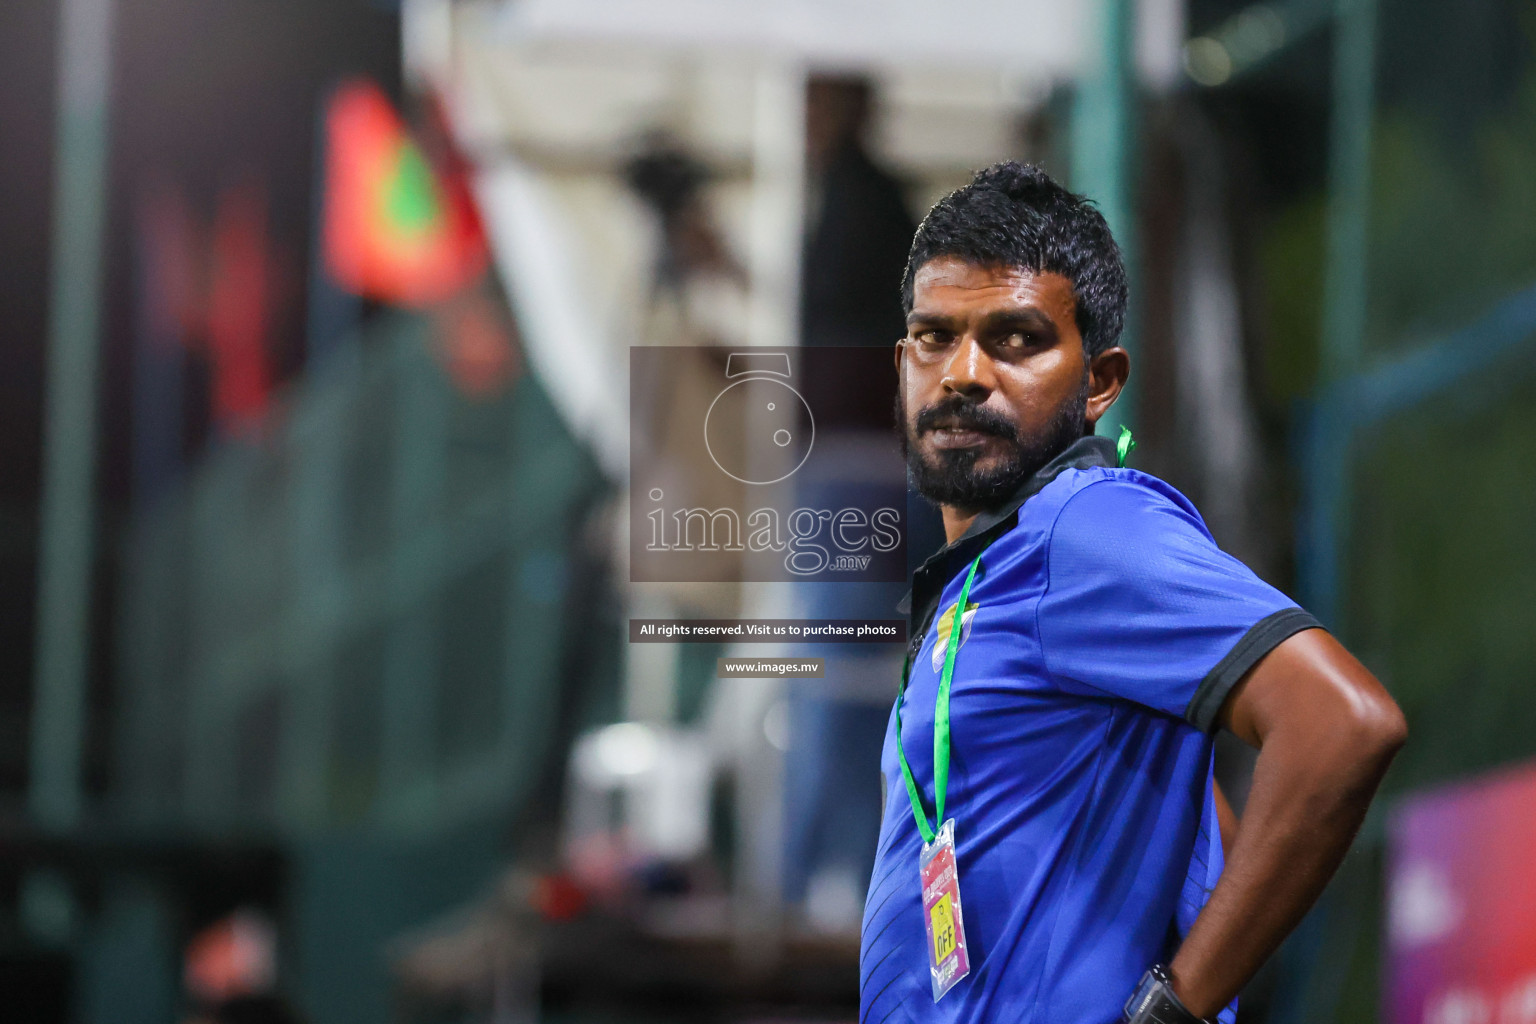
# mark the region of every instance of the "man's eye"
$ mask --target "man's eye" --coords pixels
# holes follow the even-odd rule
[[[1036,335],[1020,332],[1016,332],[1007,336],[1004,340],[1004,347],[1011,349],[1024,349],[1035,345],[1038,340]]]
[[[926,346],[937,346],[946,343],[948,337],[944,333],[936,330],[924,330],[915,335],[915,340],[920,344]]]

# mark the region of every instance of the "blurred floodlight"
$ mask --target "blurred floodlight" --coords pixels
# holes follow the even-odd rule
[[[1232,62],[1230,54],[1222,43],[1213,38],[1203,36],[1190,40],[1184,47],[1184,63],[1186,71],[1192,80],[1201,85],[1214,86],[1222,84],[1230,78],[1232,71]]]
[[[1217,86],[1225,83],[1235,75],[1273,55],[1283,47],[1288,38],[1303,33],[1288,29],[1286,18],[1274,7],[1263,3],[1251,5],[1229,18],[1208,34],[1191,40],[1184,46],[1184,63],[1186,72],[1193,81],[1206,86]]]
[[[640,775],[655,769],[661,749],[658,738],[652,728],[640,723],[626,722],[605,727],[593,737],[591,750],[596,763],[608,776],[617,778]]]
[[[1231,22],[1231,28],[1224,38],[1224,44],[1231,54],[1234,61],[1240,64],[1253,63],[1280,48],[1286,37],[1285,23],[1279,13],[1269,5],[1259,4],[1248,8],[1238,14]]]
[[[503,5],[500,22],[509,39],[530,42],[607,42],[632,45],[724,48],[824,63],[874,64],[967,62],[1030,66],[1042,78],[1068,75],[1080,68],[1089,4],[1059,4],[1050,0],[952,0],[944,5],[925,0],[781,0],[767,5],[756,0],[518,0]]]

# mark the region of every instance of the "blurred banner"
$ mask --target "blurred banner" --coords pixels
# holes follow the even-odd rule
[[[1392,825],[1383,1021],[1393,1024],[1525,1024],[1536,1020],[1536,860],[1536,764],[1408,799],[1400,808]]]

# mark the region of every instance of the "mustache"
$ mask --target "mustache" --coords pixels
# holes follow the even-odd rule
[[[941,428],[969,430],[1000,436],[1017,442],[1019,438],[1018,427],[999,413],[960,395],[953,395],[922,410],[914,421],[914,434],[918,435]]]

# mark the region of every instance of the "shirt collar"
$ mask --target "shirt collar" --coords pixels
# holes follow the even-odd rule
[[[909,614],[912,638],[919,636],[945,585],[962,567],[970,562],[996,538],[1016,525],[1018,511],[1025,501],[1069,469],[1083,469],[1096,466],[1113,467],[1118,463],[1116,443],[1107,437],[1087,436],[1074,442],[1021,484],[1007,500],[996,509],[983,512],[975,518],[962,536],[930,556],[914,574],[912,588],[898,606],[898,610]]]

